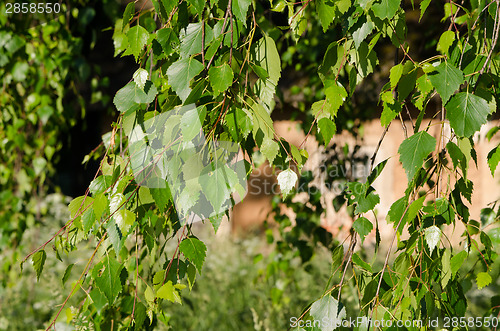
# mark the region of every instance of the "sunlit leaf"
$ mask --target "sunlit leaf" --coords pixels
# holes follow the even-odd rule
[[[477,274],[476,281],[478,289],[481,289],[489,285],[492,281],[492,279],[490,275],[486,272],[482,272]]]
[[[38,250],[32,257],[32,264],[35,271],[36,272],[37,280],[38,281],[43,270],[44,265],[46,260],[46,252],[43,250]]]
[[[329,323],[324,323],[320,331],[328,331],[335,330],[344,318],[346,318],[346,314],[345,307],[338,301],[330,295],[327,295],[322,298],[314,302],[311,306],[310,313],[313,318],[320,321],[325,320],[329,321]]]
[[[287,195],[288,195],[295,186],[297,182],[298,178],[296,173],[292,170],[291,169],[287,169],[287,170],[280,172],[277,177],[278,183],[285,199]]]
[[[441,236],[441,229],[434,225],[430,227],[425,229],[425,239],[430,251],[431,255],[434,249],[438,244],[440,240]]]
[[[188,237],[183,240],[179,246],[180,252],[196,266],[196,268],[200,274],[205,260],[206,254],[207,249],[204,243],[198,239],[194,237]]]

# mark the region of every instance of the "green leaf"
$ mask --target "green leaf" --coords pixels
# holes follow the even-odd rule
[[[271,139],[274,137],[274,131],[273,122],[269,114],[264,107],[264,106],[259,103],[251,105],[252,114],[251,114],[253,121],[253,135],[256,142],[261,144],[264,137]]]
[[[120,275],[123,265],[108,255],[106,255],[102,262],[98,263],[93,270],[93,277],[95,281],[96,287],[105,295],[107,299],[109,304],[112,305],[120,292],[121,292],[122,288],[120,277]]]
[[[226,124],[229,132],[235,141],[240,141],[244,138],[247,138],[253,127],[252,121],[252,117],[247,115],[243,109],[239,108],[234,108],[226,114],[225,119]]]
[[[212,225],[212,226],[214,229],[214,233],[216,234],[220,226],[220,225],[224,218],[224,214],[218,214],[220,215],[215,215],[210,217],[209,220]]]
[[[421,20],[425,12],[431,1],[432,0],[422,0],[420,3],[420,16],[419,21]]]
[[[336,127],[335,123],[331,120],[327,118],[322,118],[318,120],[318,131],[322,136],[324,140],[325,144],[325,146],[328,145],[331,140],[336,132]]]
[[[454,142],[450,141],[449,141],[446,146],[446,150],[447,149],[453,164],[455,170],[456,169],[458,165],[466,175],[468,163],[465,156],[460,149]]]
[[[318,121],[323,118],[328,118],[329,120],[332,116],[330,115],[335,113],[332,106],[328,101],[328,99],[323,99],[325,100],[318,101],[312,104],[311,108],[311,112],[313,115]]]
[[[438,244],[440,240],[441,236],[441,229],[434,225],[430,227],[425,229],[425,234],[424,232],[425,239],[430,251],[431,255],[434,249]]]
[[[64,285],[67,281],[71,273],[71,271],[74,265],[74,263],[69,265],[68,265],[61,280],[62,282],[63,287]]]
[[[452,276],[454,277],[457,273],[467,257],[467,252],[464,250],[462,250],[451,258],[451,268]]]
[[[450,47],[455,39],[455,32],[450,30],[449,30],[447,31],[446,31],[441,35],[437,45],[437,50],[443,54],[447,56],[449,48]]]
[[[353,223],[353,227],[355,231],[359,234],[362,242],[364,242],[365,237],[373,230],[373,225],[367,218],[363,217],[358,217]]]
[[[399,230],[400,232],[402,231],[402,226],[407,222],[413,222],[415,218],[421,209],[422,209],[425,198],[425,196],[422,196],[411,203],[411,204],[407,210],[404,221],[401,226]]]
[[[169,281],[162,285],[157,292],[157,297],[159,298],[166,299],[172,302],[182,304],[182,302],[179,294],[172,284],[172,281],[169,280]]]
[[[188,2],[193,8],[200,17],[202,13],[204,8],[205,2],[204,0],[188,0]]]
[[[164,188],[149,188],[149,190],[158,208],[162,213],[165,212],[167,206],[169,202],[172,198],[170,190],[167,183],[165,182],[167,186]]]
[[[128,43],[127,37],[124,33],[113,34],[113,41],[115,52],[114,50],[114,55],[115,57],[127,49]],[[116,29],[115,32],[116,33]]]
[[[135,13],[135,2],[130,2],[126,7],[123,16],[123,23],[122,23],[124,27],[128,24],[134,15]]]
[[[349,9],[351,6],[351,0],[336,0],[335,4],[338,10],[341,14],[345,14]]]
[[[188,283],[190,291],[191,291],[196,279],[196,268],[193,264],[189,263],[186,270]]]
[[[136,62],[140,54],[147,42],[149,37],[149,33],[146,29],[139,25],[135,25],[135,26],[131,28],[127,33],[127,37],[130,51],[132,55],[134,55]]]
[[[370,50],[367,43],[363,41],[355,52],[350,52],[351,61],[354,62],[358,75],[358,82],[372,73],[375,67],[378,63],[378,59],[376,54],[374,50]]]
[[[404,101],[413,90],[414,90],[417,79],[418,70],[413,66],[412,62],[408,61],[403,65],[403,73],[399,81],[398,86],[398,100],[403,103]]]
[[[170,54],[179,42],[177,35],[173,32],[171,28],[161,28],[163,29],[159,29],[156,33],[156,40],[158,41],[162,48],[164,55],[166,56],[170,55]]]
[[[479,130],[481,126],[487,122],[487,117],[489,114],[489,108],[486,100],[468,92],[461,92],[452,97],[446,106],[447,113],[446,116],[448,119],[452,128],[459,137],[469,137]]]
[[[230,66],[226,62],[222,66],[218,67],[211,67],[208,72],[209,76],[210,83],[213,89],[215,96],[227,90],[227,88],[231,86],[233,82],[233,72]]]
[[[451,268],[451,253],[450,249],[445,249],[441,259],[442,263],[441,274],[441,286],[445,289],[452,275]]]
[[[486,135],[486,139],[487,137],[488,141],[492,141],[491,140],[493,137],[494,136],[500,131],[500,127],[498,126],[494,126],[496,127],[491,128]]]
[[[485,99],[488,104],[489,111],[490,115],[496,112],[497,107],[496,100],[492,93],[489,91],[480,87],[475,90],[475,95],[484,99]]]
[[[396,86],[400,79],[402,75],[403,71],[403,65],[400,63],[390,69],[390,80],[391,88],[393,88]]]
[[[120,209],[113,214],[113,217],[118,227],[122,233],[127,232],[130,227],[134,222],[136,218],[135,214],[130,211],[126,209]]]
[[[346,191],[348,199],[348,204],[351,205],[355,204],[356,206],[355,211],[354,209],[355,214],[361,214],[373,209],[380,201],[380,197],[376,194],[373,188],[365,183],[365,184],[358,182],[348,182],[347,185],[347,189]]]
[[[255,64],[251,64],[251,67],[254,72],[260,79],[265,80],[269,77],[269,75],[266,70],[261,67],[260,66]]]
[[[408,180],[411,181],[416,173],[422,166],[425,159],[435,149],[436,143],[436,139],[426,132],[425,131],[421,131],[406,139],[402,142],[398,150],[400,156],[400,160],[407,175]]]
[[[375,15],[376,16],[381,19],[392,19],[394,16],[400,5],[401,0],[382,0],[378,3],[376,3],[372,5],[372,10]]]
[[[344,56],[348,56],[350,54],[349,47],[344,48],[344,45],[341,45],[337,42],[332,42],[328,47],[323,58],[323,63],[318,67],[318,72],[321,79],[324,80],[332,75],[336,76],[339,71],[340,66],[344,63]]]
[[[98,195],[106,191],[112,184],[111,180],[111,176],[101,175],[92,181],[89,186],[89,190],[92,194],[94,196]]]
[[[269,161],[272,164],[279,151],[279,146],[277,142],[267,137],[264,137],[263,141],[260,147],[261,152]]]
[[[417,90],[419,91],[419,95],[418,93],[416,99],[414,102],[415,106],[420,110],[424,110],[424,104],[427,99],[427,97],[431,91],[432,91],[433,87],[426,74],[424,74],[417,79],[416,84]]]
[[[182,101],[185,101],[189,95],[191,91],[190,85],[190,81],[203,70],[204,66],[198,61],[193,58],[187,58],[183,59],[180,59],[172,64],[167,71],[168,80],[173,89]]]
[[[206,251],[207,249],[204,243],[195,237],[188,237],[183,240],[179,246],[180,252],[195,265],[197,270],[201,275],[201,272],[206,255]]]
[[[181,58],[186,58],[192,55],[201,53],[202,49],[203,32],[202,25],[204,23],[191,23],[187,26],[185,30],[181,30],[179,38],[180,42],[180,52]],[[208,45],[208,44],[213,38],[213,32],[209,25],[205,24],[205,42],[204,46]]]
[[[403,216],[403,214],[405,211],[406,207],[408,204],[407,200],[405,196],[403,196],[392,204],[386,217],[388,223],[394,223],[394,227],[396,227]]]
[[[347,93],[344,87],[338,82],[330,80],[325,81],[325,94],[327,98],[328,102],[332,107],[325,107],[324,110],[328,110],[331,117],[336,116],[338,110],[345,100],[347,96]]]
[[[380,118],[381,124],[381,125],[385,127],[389,125],[390,124],[392,120],[394,120],[401,111],[402,110],[400,102],[394,100],[394,104],[384,102],[383,106],[383,110]]]
[[[367,182],[366,180],[367,185],[371,185],[381,173],[385,167],[385,166],[387,163],[388,159],[385,160],[377,164],[373,170],[367,178]]]
[[[470,203],[472,203],[471,196],[472,198],[473,186],[473,182],[462,177],[456,182],[455,186],[459,188],[460,194],[466,198],[469,202]]]
[[[117,92],[113,100],[113,102],[119,112],[123,113],[137,110],[140,104],[147,104],[151,103],[155,99],[157,92],[155,85],[148,81],[145,84],[144,89],[142,89],[134,82],[129,83]]]
[[[37,157],[33,159],[32,163],[34,172],[35,172],[36,176],[38,176],[46,169],[47,161],[47,160],[41,157]]]
[[[489,285],[492,281],[492,279],[490,275],[486,272],[482,272],[477,274],[476,281],[478,289],[481,289]]]
[[[82,217],[82,221],[83,231],[86,233],[88,233],[94,224],[96,220],[96,218],[95,213],[93,208],[88,208],[84,213]]]
[[[93,288],[90,292],[89,295],[92,300],[93,305],[99,314],[106,304],[106,300],[107,300],[103,293],[97,288]]]
[[[155,299],[155,296],[153,290],[150,286],[147,286],[147,287],[144,293],[145,298],[148,304],[149,305],[153,304]]]
[[[443,198],[438,198],[435,202],[429,205],[423,207],[423,212],[433,217],[438,216],[442,216],[449,225],[453,222],[455,215],[454,209],[451,206],[447,199]]]
[[[94,199],[88,196],[79,196],[71,201],[68,207],[68,208],[70,212],[70,216],[72,219],[79,215],[83,214],[87,207],[93,203]]]
[[[37,278],[37,282],[38,281],[43,270],[44,264],[46,260],[46,252],[43,250],[38,250],[32,257],[32,261],[33,267],[36,273]]]
[[[98,219],[100,218],[108,205],[108,200],[105,194],[106,193],[99,193],[95,198],[92,207],[93,208],[95,217]]]
[[[487,159],[488,165],[490,169],[492,176],[494,176],[494,174],[499,162],[500,162],[500,150],[497,146],[488,153]]]
[[[354,253],[352,256],[352,262],[356,265],[357,265],[363,269],[364,269],[370,272],[371,274],[372,270],[372,269],[370,265],[364,261],[359,257],[358,253]]]
[[[193,108],[188,110],[183,114],[180,122],[180,126],[182,134],[182,138],[185,143],[193,141],[194,138],[202,133],[202,121],[200,118],[200,113],[198,109],[193,107]]]
[[[233,0],[232,3],[232,11],[233,13],[240,22],[242,22],[245,27],[246,27],[246,19],[248,8],[250,5],[252,1],[250,0]]]
[[[330,295],[327,295],[316,301],[311,305],[310,314],[315,320],[321,321],[326,320],[329,322],[327,327],[323,327],[321,331],[330,331],[336,329],[337,327],[346,316],[345,307],[337,300]]]
[[[452,95],[460,86],[464,81],[464,76],[462,71],[454,66],[448,62],[443,62],[437,66],[433,72],[428,73],[428,77],[433,86],[434,86],[441,97],[443,105],[446,105],[448,101]]]
[[[281,60],[274,41],[272,38],[265,34],[260,40],[259,40],[252,53],[252,58],[253,62],[263,68],[268,74],[269,76],[266,80],[258,79],[255,85],[256,91],[260,99],[267,107],[271,108],[271,104],[273,100],[278,80],[281,78]]]
[[[323,33],[327,31],[329,26],[333,23],[335,16],[335,6],[332,0],[319,0],[317,3],[317,8],[316,6],[318,17],[319,15],[320,22],[323,29]]]
[[[331,271],[332,269],[332,274],[341,266],[343,261],[344,255],[344,249],[343,245],[339,245],[333,250],[332,255],[332,266]]]
[[[362,24],[352,33],[353,38],[356,49],[360,46],[361,42],[365,40],[366,38],[372,31],[375,27],[375,25],[371,20],[367,20]]]
[[[117,225],[115,221],[114,220],[110,220],[105,224],[106,231],[108,235],[109,240],[111,243],[116,254],[119,254],[123,246],[124,240],[124,238]]]

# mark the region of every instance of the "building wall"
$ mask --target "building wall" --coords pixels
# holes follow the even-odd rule
[[[384,160],[389,159],[383,172],[373,185],[380,196],[380,204],[376,206],[377,217],[381,226],[381,234],[383,238],[392,238],[392,225],[385,225],[385,218],[392,203],[404,195],[407,184],[407,178],[399,160],[398,148],[405,137],[403,128],[399,120],[395,120],[391,125],[381,144],[376,156],[375,165]],[[235,206],[232,215],[232,233],[239,235],[255,230],[259,230],[266,219],[273,220],[269,216],[272,195],[269,189],[256,190],[256,185],[269,185],[276,182],[268,165],[264,164],[250,178],[249,192],[243,201]],[[494,137],[490,143],[485,136],[489,129],[497,125],[497,122],[490,122],[483,126],[480,132],[475,137],[476,148],[478,162],[477,167],[472,160],[469,164],[468,178],[473,181],[474,187],[472,203],[469,207],[471,218],[479,220],[480,210],[496,200],[500,198],[500,181],[492,176],[486,161],[487,154],[499,143],[499,139]],[[323,226],[336,235],[347,235],[352,220],[348,216],[344,208],[336,212],[330,202],[335,195],[324,190],[326,212],[323,219]],[[384,129],[376,119],[364,124],[364,140],[357,142],[362,146],[359,153],[371,157],[375,151]],[[300,146],[305,137],[304,133],[297,127],[297,123],[288,121],[275,121],[275,129],[277,134],[296,146]],[[321,152],[324,147],[319,146],[312,135],[303,145],[311,156],[303,169],[313,171],[319,167],[324,156]],[[355,140],[346,134],[339,134],[333,138],[331,144],[336,143],[341,146],[347,143],[351,146],[355,145]],[[458,243],[458,239],[463,231],[463,227],[458,226],[455,230],[449,228],[445,232],[454,243]],[[428,132],[440,141],[442,125],[432,123]],[[359,165],[356,169],[359,176],[365,177],[371,171],[369,163]],[[449,179],[450,186],[454,184],[453,178],[446,175],[442,177],[440,185],[446,185]],[[413,133],[411,122],[404,122],[409,136]],[[442,134],[446,137],[450,136],[449,126],[445,125]],[[426,127],[429,123],[429,119],[422,123],[421,128]],[[370,213],[367,217],[375,219]]]

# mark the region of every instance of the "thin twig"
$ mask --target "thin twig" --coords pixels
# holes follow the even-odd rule
[[[493,42],[491,48],[489,52],[486,60],[479,74],[478,81],[481,76],[484,72],[490,61],[493,52],[496,46],[498,39],[500,24],[499,25],[500,15],[500,0],[496,0],[497,6],[497,11],[495,17],[495,24],[493,34],[492,32]]]
[[[342,286],[344,281],[348,266],[350,265],[355,246],[356,246],[356,238],[357,238],[355,233],[354,232],[351,236],[351,240],[348,252],[347,253],[347,260],[341,278],[339,285],[339,290],[337,300],[337,301],[341,302],[340,301]]]
[[[227,24],[227,20],[230,14],[231,10],[231,6],[232,0],[229,0],[228,3],[227,9],[225,14],[224,19],[223,25],[221,31],[221,35],[224,35],[226,26]],[[206,69],[207,71],[210,67],[215,57],[216,53],[217,52],[215,52],[209,61],[208,65],[207,65]],[[224,43],[224,38],[226,37],[223,37],[219,46],[220,49]]]
[[[233,21],[232,11],[229,12],[230,18],[230,26],[231,24],[230,33],[230,38],[231,36],[230,45],[230,49],[229,62],[229,66],[231,66],[233,54],[233,38],[234,32]],[[232,0],[229,0],[229,5],[227,6],[230,6]]]
[[[408,137],[407,128],[401,115],[401,113],[399,113],[398,116],[401,122],[402,127],[405,139],[409,138]]]
[[[385,128],[379,140],[376,148],[371,158],[371,162],[370,171],[372,171],[377,154],[380,148],[382,142],[390,126],[391,122],[389,122],[389,123]]]
[[[391,254],[392,247],[400,226],[404,218],[405,217],[411,203],[409,202],[406,207],[396,227],[390,244],[388,248],[388,252],[387,252],[383,267],[380,273],[380,277],[377,288],[374,298],[374,305],[370,316],[370,320],[372,319],[375,308],[377,304],[381,285],[385,271],[387,268],[389,262],[389,258]]]
[[[202,26],[202,38],[201,45],[202,43],[201,51],[202,63],[204,67],[205,65],[205,54],[204,50],[205,46],[205,23],[203,19],[201,20]]]

